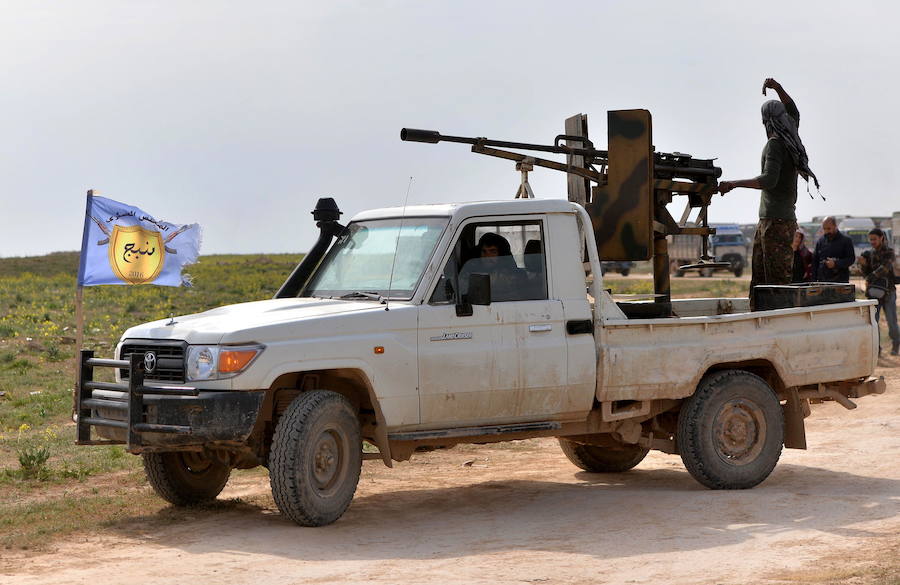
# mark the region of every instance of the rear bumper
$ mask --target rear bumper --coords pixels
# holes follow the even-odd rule
[[[848,409],[854,409],[858,406],[851,400],[869,395],[886,393],[886,385],[883,375],[876,378],[871,378],[861,381],[852,381],[830,384],[820,384],[816,389],[804,389],[799,391],[798,398],[805,398],[814,401],[823,401],[832,400],[837,402]]]

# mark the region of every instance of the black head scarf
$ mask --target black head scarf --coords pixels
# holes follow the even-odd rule
[[[811,176],[818,190],[819,184],[817,177],[809,167],[807,154],[798,133],[796,122],[789,115],[783,103],[777,100],[769,100],[762,105],[762,118],[768,134],[780,138],[791,155],[799,174],[808,182]]]

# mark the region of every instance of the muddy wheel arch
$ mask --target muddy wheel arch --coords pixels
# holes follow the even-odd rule
[[[751,373],[761,378],[773,389],[780,399],[785,401],[782,407],[784,419],[784,444],[785,448],[806,449],[805,419],[809,414],[808,401],[799,399],[796,395],[796,388],[786,387],[782,377],[774,363],[765,359],[756,359],[743,361],[718,364],[707,369],[701,376],[701,380],[709,375],[721,370],[739,370]]]
[[[297,396],[302,393],[314,390],[327,390],[343,395],[354,408],[359,418],[363,438],[376,446],[386,466],[392,467],[391,451],[388,439],[385,420],[378,400],[371,382],[365,372],[356,368],[334,368],[286,373],[278,376],[267,391],[254,434],[258,439],[257,451],[262,461],[267,458],[275,428],[280,417]]]

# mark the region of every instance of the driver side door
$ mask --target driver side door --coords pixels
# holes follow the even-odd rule
[[[423,427],[434,428],[546,420],[564,410],[567,370],[566,334],[562,302],[552,298],[544,245],[547,223],[543,216],[526,216],[521,219],[474,219],[460,225],[452,249],[444,260],[444,269],[427,303],[420,306],[418,333],[420,419]],[[487,232],[497,234],[509,241],[511,254],[504,264],[510,272],[496,282],[506,282],[494,289],[492,276],[492,303],[486,306],[473,305],[471,316],[456,315],[456,289],[466,292],[465,283],[458,280],[466,261],[477,260],[477,240]]]

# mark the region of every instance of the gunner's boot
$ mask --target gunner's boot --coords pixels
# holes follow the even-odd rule
[[[892,346],[891,355],[896,356],[900,353],[900,342],[894,342]]]

